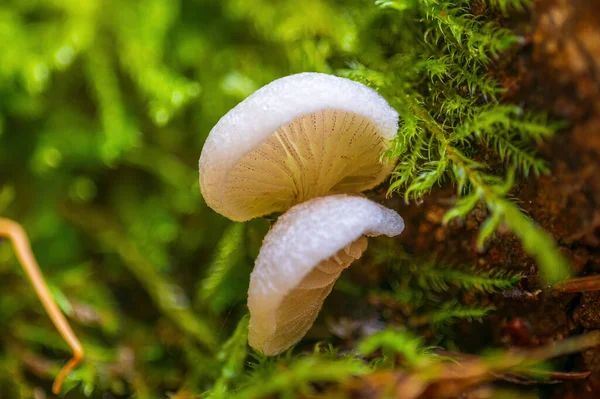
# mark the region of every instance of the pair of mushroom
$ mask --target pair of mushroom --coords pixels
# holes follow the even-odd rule
[[[207,204],[217,212],[235,221],[244,221],[274,213],[285,212],[272,227],[265,238],[251,275],[248,302],[250,312],[249,345],[267,355],[274,355],[290,347],[304,336],[315,320],[325,299],[342,272],[367,249],[367,236],[399,235],[404,227],[403,220],[397,213],[359,195],[381,183],[393,169],[393,162],[381,161],[381,154],[398,131],[398,114],[378,93],[362,84],[343,78],[317,73],[303,73],[279,79],[263,87],[243,101],[224,116],[211,131],[203,148],[199,162],[201,191]]]

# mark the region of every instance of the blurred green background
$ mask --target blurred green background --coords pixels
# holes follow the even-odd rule
[[[67,380],[66,389],[79,385],[68,397],[136,394],[140,399],[188,387],[196,393],[207,389],[219,371],[214,355],[218,342],[227,338],[244,310],[248,273],[267,225],[264,221],[228,227],[228,222],[204,205],[197,182],[197,163],[204,139],[219,118],[251,92],[278,77],[301,71],[332,72],[355,61],[357,55],[380,51],[368,42],[361,50],[360,29],[381,14],[372,1],[282,0],[4,0],[0,5],[0,215],[21,222],[29,234],[35,254],[63,311],[67,313],[88,354],[85,363]],[[40,397],[49,392],[50,382],[70,353],[47,317],[6,241],[0,243],[0,398]],[[219,255],[240,264],[225,286],[206,278],[208,266],[219,269]]]

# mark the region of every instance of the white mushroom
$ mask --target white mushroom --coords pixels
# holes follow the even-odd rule
[[[367,247],[367,237],[381,235],[394,236],[400,234],[404,227],[403,220],[397,213],[363,197],[343,195],[334,195],[313,199],[295,206],[279,218],[265,238],[251,276],[248,300],[250,312],[249,345],[267,355],[274,355],[288,348],[302,338],[314,322],[325,299],[343,270],[360,257]]]
[[[199,162],[201,191],[208,205],[221,214],[235,221],[242,221],[276,212],[282,212],[310,198],[337,193],[357,193],[374,187],[383,181],[393,169],[393,162],[381,162],[381,154],[387,147],[387,142],[396,135],[398,127],[398,114],[377,92],[359,83],[343,78],[317,73],[303,73],[278,79],[260,89],[239,104],[224,116],[211,131],[203,148]]]

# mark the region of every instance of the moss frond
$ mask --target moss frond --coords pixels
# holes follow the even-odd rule
[[[284,397],[295,397],[298,393],[310,394],[315,392],[313,384],[331,382],[341,382],[351,377],[367,373],[370,369],[361,359],[350,357],[336,360],[332,360],[313,355],[305,357],[299,357],[292,359],[285,365],[281,364],[269,370],[268,375],[260,373],[251,373],[240,390],[228,397],[234,399],[248,399],[261,398],[278,394]]]
[[[245,315],[239,322],[235,330],[231,336],[221,347],[216,359],[222,363],[220,376],[216,381],[211,391],[205,396],[212,399],[227,398],[231,388],[231,383],[239,379],[244,372],[247,355],[247,344],[249,315]]]
[[[419,286],[439,292],[447,291],[452,286],[457,287],[467,292],[473,292],[494,293],[514,286],[523,276],[519,274],[511,274],[501,270],[482,271],[478,270],[462,270],[455,268],[445,267],[438,264],[431,263],[416,267],[415,272]]]
[[[474,321],[480,321],[491,312],[495,310],[495,307],[467,306],[450,302],[446,302],[441,308],[431,313],[426,317],[435,330],[441,330],[446,328],[451,324],[459,320]]]
[[[199,301],[212,309],[214,312],[219,313],[225,310],[229,306],[239,300],[243,300],[247,291],[249,271],[247,267],[243,264],[246,256],[245,237],[246,229],[244,223],[235,223],[230,225],[223,235],[219,242],[212,262],[207,271],[207,275],[200,285],[197,297]]]
[[[94,50],[89,52],[86,61],[86,68],[91,80],[100,110],[104,139],[101,146],[101,156],[106,162],[111,163],[126,151],[139,144],[140,134],[127,117],[127,111],[124,106],[118,82],[116,78],[112,56],[106,52],[103,46],[99,45]]]
[[[488,5],[505,13],[511,10],[522,10],[530,6],[530,0],[484,0]]]
[[[447,265],[434,261],[415,261],[406,257],[393,248],[387,249],[377,247],[377,262],[388,267],[390,276],[387,288],[379,288],[370,291],[369,296],[377,303],[399,313],[405,319],[403,323],[417,329],[429,327],[437,331],[440,337],[445,334],[444,340],[452,337],[447,328],[454,322],[461,320],[471,321],[481,319],[494,309],[486,306],[463,305],[457,298],[461,298],[464,293],[470,296],[477,295],[482,298],[487,295],[514,287],[523,276],[517,273],[508,273],[502,270],[480,270],[473,268]]]
[[[409,332],[404,330],[397,331],[390,329],[386,329],[377,333],[371,335],[365,338],[359,343],[357,348],[359,352],[364,355],[370,355],[380,350],[383,358],[379,365],[386,364],[390,367],[397,366],[396,358],[400,355],[402,364],[407,368],[419,368],[433,361],[434,357],[431,353],[429,348],[424,347],[422,340]]]

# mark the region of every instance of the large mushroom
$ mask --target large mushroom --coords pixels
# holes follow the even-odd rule
[[[302,338],[314,322],[325,299],[343,270],[360,257],[367,247],[367,237],[381,235],[394,236],[400,234],[404,227],[403,220],[397,213],[363,197],[343,195],[333,195],[314,199],[295,206],[279,218],[265,238],[251,276],[248,301],[250,311],[249,342],[251,346],[267,355],[274,355],[288,348]]]
[[[377,92],[359,83],[343,78],[317,73],[301,73],[276,80],[258,90],[227,113],[210,132],[202,151],[199,163],[201,191],[207,204],[217,212],[235,221],[243,221],[277,212],[283,212],[294,205],[315,197],[339,193],[358,193],[376,186],[386,178],[393,168],[393,161],[381,161],[381,154],[398,130],[398,114]]]

